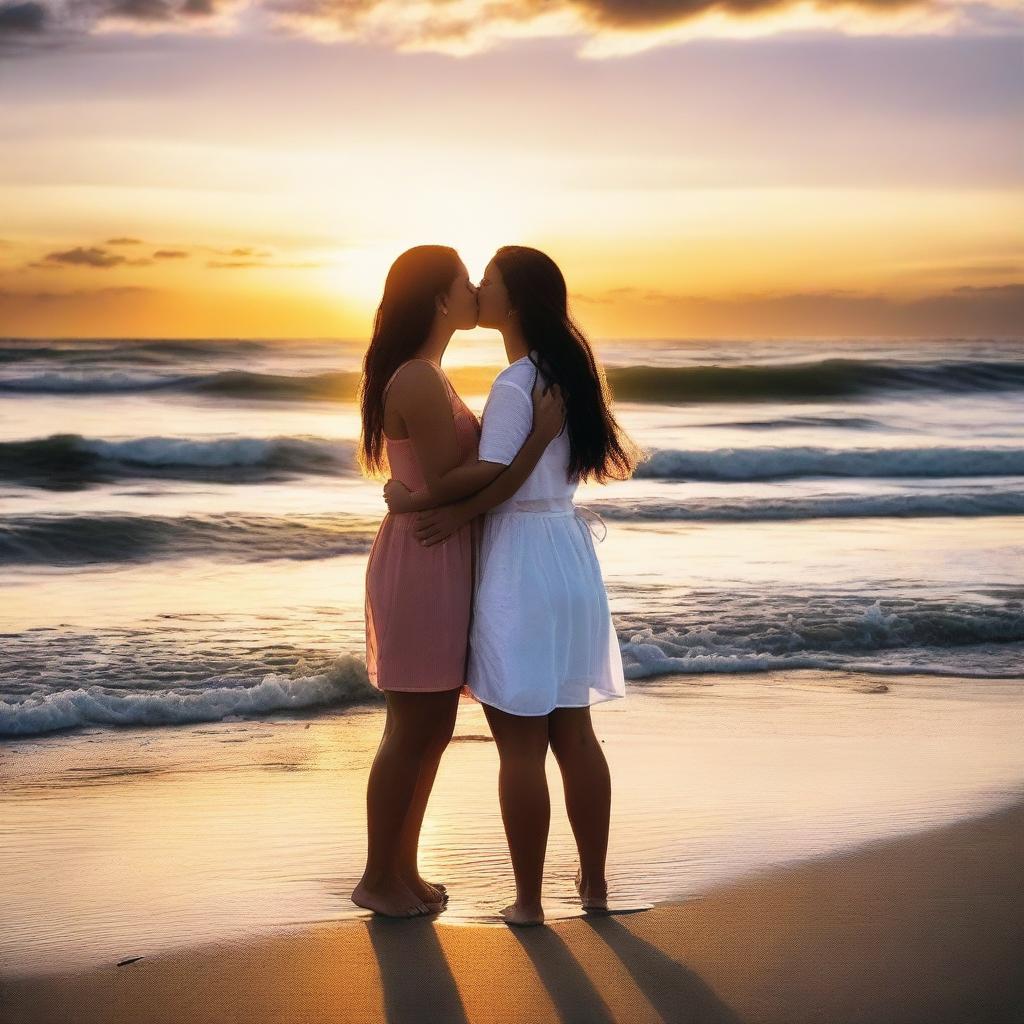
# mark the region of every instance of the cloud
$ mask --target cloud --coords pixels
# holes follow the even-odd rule
[[[238,247],[230,249],[221,249],[213,248],[212,251],[219,255],[236,258],[244,258],[248,257],[261,258],[266,258],[272,255],[271,251],[257,249],[250,247]]]
[[[695,18],[713,9],[741,16],[753,15],[785,6],[780,0],[576,0],[573,4],[592,24],[617,28],[641,28],[671,25]],[[916,0],[818,0],[815,6],[823,10],[852,6],[882,10],[914,6],[925,7],[929,5]]]
[[[617,288],[572,295],[573,308],[586,332],[595,337],[657,336],[662,337],[820,337],[825,336],[896,337],[948,337],[1019,336],[1024,317],[1024,279],[1003,285],[962,286],[900,297],[880,292],[835,289],[815,291],[748,293],[722,296],[633,288]],[[164,295],[170,315],[189,307],[189,292],[129,285],[119,287],[45,288],[17,290],[0,286],[0,320],[32,334],[45,324],[64,324],[61,329],[75,330],[74,323],[93,323],[94,314],[115,318],[130,310],[137,312],[157,294]],[[172,321],[166,321],[162,329],[176,330]]]
[[[28,34],[42,32],[48,20],[48,9],[34,0],[29,1],[0,4],[0,34],[17,33],[24,33]]]
[[[205,17],[216,13],[212,0],[145,0],[76,0],[83,13],[91,9],[93,16],[97,22],[139,22],[143,23],[188,21]]]
[[[475,52],[506,39],[528,36],[578,36],[585,37],[631,35],[635,44],[643,34],[677,29],[706,19],[726,35],[728,21],[749,30],[760,18],[799,10],[801,20],[817,21],[819,27],[850,21],[851,14],[879,16],[910,10],[943,18],[952,6],[972,6],[985,0],[766,0],[427,0],[415,4],[404,0],[263,0],[263,9],[277,13],[285,24],[300,32],[388,44],[400,49],[437,49],[452,52]],[[658,37],[640,39],[641,45],[657,45]]]
[[[259,0],[259,8],[287,30],[323,40],[342,39],[388,46],[401,51],[434,51],[460,55],[485,51],[504,42],[526,38],[571,38],[580,40],[582,55],[596,57],[626,54],[695,37],[745,37],[789,31],[829,31],[878,34],[949,34],[962,29],[981,34],[1004,34],[1010,25],[1024,33],[1024,15],[1019,0],[634,0],[418,0]]]
[[[259,267],[287,269],[313,268],[324,266],[322,262],[291,262],[273,261],[273,250],[248,246],[242,247],[224,248],[203,244],[170,245],[154,249],[149,257],[131,258],[110,248],[142,245],[142,239],[126,236],[109,238],[103,244],[80,244],[64,249],[48,252],[23,266],[22,270],[40,270],[57,271],[70,268],[87,268],[108,270],[113,268],[151,266],[168,261],[185,260],[198,251],[215,254],[206,265],[216,269]],[[0,247],[8,244],[0,239]]]
[[[141,33],[157,31],[203,31],[206,26],[221,31],[220,10],[214,10],[213,0],[5,0],[0,0],[0,55],[22,56],[68,46],[87,36],[113,30]],[[222,7],[229,12],[245,0],[223,0]]]
[[[1010,260],[997,262],[961,262],[941,263],[897,268],[892,271],[891,278],[903,277],[910,280],[917,279],[938,279],[945,278],[951,281],[973,278],[987,280],[1003,278],[1024,279],[1024,262]]]
[[[299,269],[317,268],[326,264],[318,261],[290,262],[272,261],[273,253],[269,250],[252,247],[237,247],[229,249],[212,248],[208,249],[220,258],[208,259],[206,266],[212,269],[245,269],[254,268]]]
[[[632,52],[696,36],[740,37],[778,32],[834,30],[845,33],[904,34],[1001,34],[1024,31],[1024,13],[1018,0],[635,0],[345,0],[149,0],[0,0],[0,41],[59,35],[67,37],[110,30],[135,31],[215,32],[281,30],[326,41],[343,40],[387,46],[397,50],[426,50],[462,55],[483,51],[510,40],[544,36],[580,39],[583,55],[599,57]]]
[[[211,18],[218,12],[212,0],[91,0],[96,21],[100,23],[115,23],[122,27],[128,27],[133,23],[145,25],[162,24],[178,27],[197,27],[186,23],[201,23],[204,19]],[[84,0],[78,0],[85,7]]]
[[[125,257],[95,246],[84,247],[79,246],[68,250],[48,253],[43,259],[45,263],[75,266],[84,266],[105,269],[129,262]]]
[[[810,292],[746,294],[715,297],[632,288],[617,288],[572,297],[584,321],[600,322],[599,334],[609,337],[624,332],[641,318],[651,331],[669,336],[721,336],[730,334],[750,336],[941,336],[946,337],[1019,336],[1024,317],[1024,281],[1000,285],[964,286],[913,296],[896,296],[879,293],[837,290]]]
[[[143,257],[137,258],[130,258],[96,245],[88,245],[47,253],[40,259],[26,264],[25,269],[59,270],[71,267],[80,267],[100,269],[108,269],[121,266],[150,266],[154,263],[153,259]]]

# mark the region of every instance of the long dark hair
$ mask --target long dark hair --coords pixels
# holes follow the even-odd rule
[[[610,409],[611,396],[603,370],[595,358],[589,343],[569,312],[565,279],[556,263],[540,250],[522,246],[503,246],[493,257],[508,292],[510,308],[518,312],[524,337],[531,349],[530,358],[549,381],[558,384],[565,400],[567,427],[570,445],[569,478],[577,481],[625,479],[632,474],[639,456],[637,447],[621,428]]]
[[[460,258],[454,247],[436,245],[420,245],[406,250],[392,264],[385,281],[383,296],[376,312],[371,340],[365,355],[359,393],[362,427],[358,456],[360,467],[368,476],[381,475],[387,471],[383,426],[385,386],[396,369],[418,351],[426,340],[434,321],[437,297],[448,293],[459,270]]]

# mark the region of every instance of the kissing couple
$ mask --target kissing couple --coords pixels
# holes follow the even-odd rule
[[[566,805],[579,856],[576,889],[585,911],[607,910],[606,868],[611,792],[609,768],[591,722],[590,705],[625,695],[622,661],[591,530],[603,526],[597,514],[572,502],[579,482],[629,478],[640,454],[612,413],[606,377],[586,338],[569,313],[565,280],[555,261],[537,249],[517,245],[498,248],[475,286],[455,248],[422,244],[400,255],[388,272],[361,376],[359,461],[364,474],[389,479],[383,491],[388,510],[370,550],[365,579],[366,662],[370,682],[384,693],[387,709],[383,734],[367,780],[367,864],[351,900],[380,915],[410,917],[442,911],[450,898],[445,884],[421,877],[417,859],[421,824],[441,758],[453,734],[460,698],[482,704],[500,759],[498,794],[515,879],[516,899],[499,913],[510,926],[543,924],[542,883],[551,809],[544,765],[549,746],[562,773]],[[440,363],[455,332],[479,326],[500,331],[508,364],[496,377],[479,420],[456,391]]]

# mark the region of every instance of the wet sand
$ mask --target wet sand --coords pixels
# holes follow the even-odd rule
[[[447,924],[441,917],[402,921],[369,918],[286,930],[243,941],[211,943],[85,971],[6,978],[0,999],[5,1024],[66,1021],[109,1024],[177,1022],[378,1022],[397,1024],[628,1022],[887,1024],[1024,1023],[1024,870],[1024,800],[982,816],[747,876],[693,899],[630,915],[575,918],[532,929]]]

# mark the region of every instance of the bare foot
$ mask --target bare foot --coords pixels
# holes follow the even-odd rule
[[[353,891],[350,898],[356,905],[385,916],[398,917],[413,917],[431,912],[430,907],[421,900],[402,883],[373,890],[361,881]]]
[[[445,889],[428,882],[418,875],[412,876],[402,876],[402,880],[406,887],[423,903],[433,912],[442,910],[447,902],[448,896]]]
[[[447,898],[447,890],[445,885],[441,883],[428,881],[422,878],[422,876],[417,876],[417,883],[422,886],[426,886],[435,890],[443,896]]]
[[[502,909],[500,914],[508,925],[524,926],[539,925],[544,924],[544,913],[542,907],[538,904],[533,907],[522,907],[516,902]]]
[[[587,911],[608,911],[608,897],[607,884],[603,879],[599,882],[589,881],[583,883],[582,869],[578,868],[575,885],[581,900],[583,909]]]

